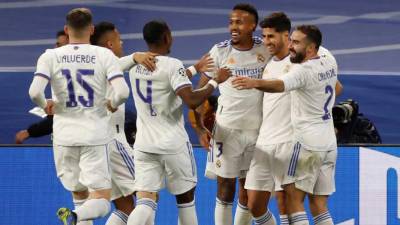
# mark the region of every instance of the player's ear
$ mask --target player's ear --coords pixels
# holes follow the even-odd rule
[[[89,27],[90,31],[90,35],[93,35],[95,27],[94,29],[94,25],[90,25],[90,29]]]
[[[69,38],[69,35],[68,26],[66,25],[64,25],[64,31]]]
[[[113,43],[109,40],[106,41],[106,46],[108,49],[112,49],[113,47]]]

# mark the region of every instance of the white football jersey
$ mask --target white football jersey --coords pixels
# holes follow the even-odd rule
[[[216,121],[222,126],[233,129],[259,129],[262,118],[262,99],[263,93],[260,91],[255,89],[247,90],[238,90],[232,86],[233,77],[224,82],[219,85],[220,95],[218,99],[218,109],[216,115]],[[233,76],[239,76],[255,78],[261,78],[265,67],[270,58],[270,55],[260,38],[255,37],[253,46],[250,50],[244,51],[238,50],[233,47],[230,40],[225,41],[215,45],[213,47],[210,51],[210,56],[212,57],[217,68],[227,67],[231,70]],[[205,74],[211,78],[215,76],[214,72],[210,73]]]
[[[175,94],[180,88],[193,85],[187,76],[182,62],[174,58],[163,56],[156,56],[156,70],[152,72],[148,70],[142,65],[135,65],[129,72],[130,79],[135,105],[137,112],[137,130],[134,148],[145,152],[161,154],[175,154],[181,151],[183,145],[187,145],[189,139],[184,127],[183,108],[183,100]]]
[[[119,106],[118,105],[118,110],[113,113],[112,113],[108,111],[111,117],[110,119],[110,123],[112,136],[116,138],[121,142],[126,142],[126,138],[124,130],[125,120],[125,103],[124,103]],[[124,57],[119,58],[119,64],[122,71],[126,71],[132,67],[135,63],[133,60],[133,55],[129,55]],[[109,84],[108,83],[108,88],[106,96],[107,99],[111,99],[114,94],[113,87]]]
[[[108,49],[87,44],[70,44],[59,48],[50,49],[40,56],[35,74],[46,78],[50,80],[53,100],[55,101],[55,113],[53,125],[53,140],[55,144],[66,146],[79,146],[102,145],[108,143],[112,138],[110,134],[109,123],[110,117],[107,112],[106,103],[105,99],[108,81],[123,75],[118,63],[118,58]]]
[[[307,149],[315,151],[324,151],[335,150],[337,147],[332,116],[332,110],[335,100],[335,87],[337,80],[337,72],[338,68],[335,59],[325,54],[322,54],[316,58],[312,59],[300,64],[293,64],[292,68],[288,73],[281,77],[285,86],[285,91],[291,91],[292,102],[291,106],[292,114],[292,120],[294,131],[294,137],[295,141],[299,141]]]
[[[292,141],[293,137],[293,132],[291,120],[291,97],[290,92],[276,93],[272,93],[264,92],[263,103],[263,119],[259,134],[257,141],[257,145],[269,145]],[[263,79],[275,79],[281,77],[288,72],[293,64],[290,61],[290,55],[281,60],[273,58],[268,62],[263,74]]]

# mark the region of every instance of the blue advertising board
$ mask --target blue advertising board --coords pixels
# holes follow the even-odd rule
[[[400,224],[400,210],[398,206],[399,198],[398,192],[399,184],[398,172],[400,172],[400,147],[340,147],[337,161],[336,180],[336,192],[331,197],[329,201],[330,212],[336,224],[345,225],[389,225]],[[58,224],[55,213],[58,208],[62,206],[72,207],[70,194],[64,190],[55,173],[52,151],[50,147],[0,147],[0,224],[15,225],[51,225]],[[196,202],[199,224],[206,225],[213,224],[213,218],[216,186],[214,181],[206,179],[203,175],[206,159],[206,154],[203,149],[195,148],[195,156],[197,161],[199,181],[196,191]],[[175,199],[165,191],[161,191],[155,224],[177,224],[177,212]],[[276,203],[273,199],[270,204],[271,211],[277,216]],[[94,222],[96,225],[105,224],[105,219]]]

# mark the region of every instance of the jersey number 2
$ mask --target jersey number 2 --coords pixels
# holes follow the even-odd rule
[[[94,70],[84,69],[78,69],[76,72],[76,79],[78,83],[87,93],[88,100],[87,98],[86,100],[84,96],[78,96],[78,98],[77,102],[75,91],[72,80],[71,71],[68,69],[62,69],[62,75],[66,78],[67,82],[68,96],[69,100],[66,103],[66,107],[76,107],[78,104],[78,102],[82,104],[81,105],[85,107],[93,107],[94,97],[94,92],[93,88],[89,86],[87,82],[83,80],[82,76],[90,76],[94,75]]]
[[[324,110],[325,114],[322,117],[323,120],[326,120],[331,119],[331,114],[329,113],[328,106],[332,98],[333,94],[333,90],[332,86],[328,85],[325,88],[325,93],[329,95],[326,101],[324,106]]]

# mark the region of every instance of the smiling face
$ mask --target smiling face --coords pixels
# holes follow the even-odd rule
[[[275,28],[271,28],[267,27],[262,29],[263,41],[265,45],[272,56],[278,55],[287,48],[288,42],[287,43],[288,37],[288,33],[287,31],[281,32],[277,32]]]
[[[289,51],[290,53],[290,59],[292,63],[300,63],[304,61],[306,57],[306,51],[308,46],[309,48],[310,43],[307,39],[305,34],[300,31],[296,30],[292,32],[290,39]]]
[[[253,33],[256,27],[256,24],[254,16],[249,13],[245,11],[239,10],[233,10],[230,16],[229,27],[230,32],[233,44],[239,44],[242,42],[252,38]]]

